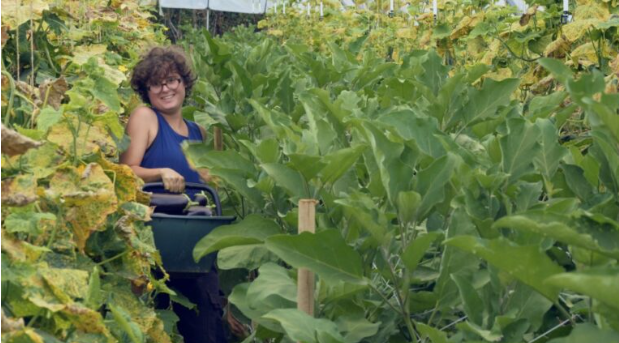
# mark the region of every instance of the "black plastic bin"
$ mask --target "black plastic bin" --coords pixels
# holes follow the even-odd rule
[[[216,253],[209,254],[196,263],[193,259],[192,253],[197,242],[218,226],[231,224],[237,218],[233,216],[222,216],[220,200],[215,190],[203,184],[187,183],[186,190],[204,191],[210,194],[216,207],[215,216],[170,214],[157,212],[157,208],[151,216],[152,220],[148,223],[152,228],[154,236],[155,244],[160,253],[164,267],[167,272],[184,273],[202,273],[210,271],[216,258]],[[156,193],[167,193],[164,189],[162,183],[151,183],[144,186],[144,191]]]

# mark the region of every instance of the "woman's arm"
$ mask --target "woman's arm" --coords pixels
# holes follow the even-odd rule
[[[120,155],[120,163],[125,164],[131,167],[135,174],[146,182],[163,181],[165,189],[174,192],[182,192],[185,186],[184,179],[180,174],[169,168],[145,168],[140,166],[146,151],[156,136],[158,128],[156,114],[150,109],[146,107],[138,107],[132,114],[126,127],[126,133],[130,137],[131,141],[127,150]]]

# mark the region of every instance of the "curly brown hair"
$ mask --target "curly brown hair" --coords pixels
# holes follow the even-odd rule
[[[179,74],[185,87],[186,95],[189,95],[196,79],[183,50],[175,46],[167,47],[154,47],[134,67],[131,79],[131,86],[140,96],[145,103],[150,104],[148,93],[148,86],[163,81],[167,75],[175,72]]]

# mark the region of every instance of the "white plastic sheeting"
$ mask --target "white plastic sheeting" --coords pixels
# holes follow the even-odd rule
[[[265,13],[267,6],[267,0],[159,0],[160,7],[165,8],[190,9],[201,10],[209,9],[215,11],[219,11],[239,13],[245,13],[254,14]]]

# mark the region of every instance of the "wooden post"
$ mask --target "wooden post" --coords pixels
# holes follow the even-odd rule
[[[217,127],[214,127],[214,149],[218,151],[222,151],[223,149],[223,138],[221,128]]]
[[[298,309],[312,316],[314,315],[314,303],[315,277],[313,273],[304,268],[299,268],[298,273],[298,292],[297,297]],[[315,233],[315,206],[317,201],[313,199],[299,199],[298,230],[299,234],[303,232],[308,232]]]

